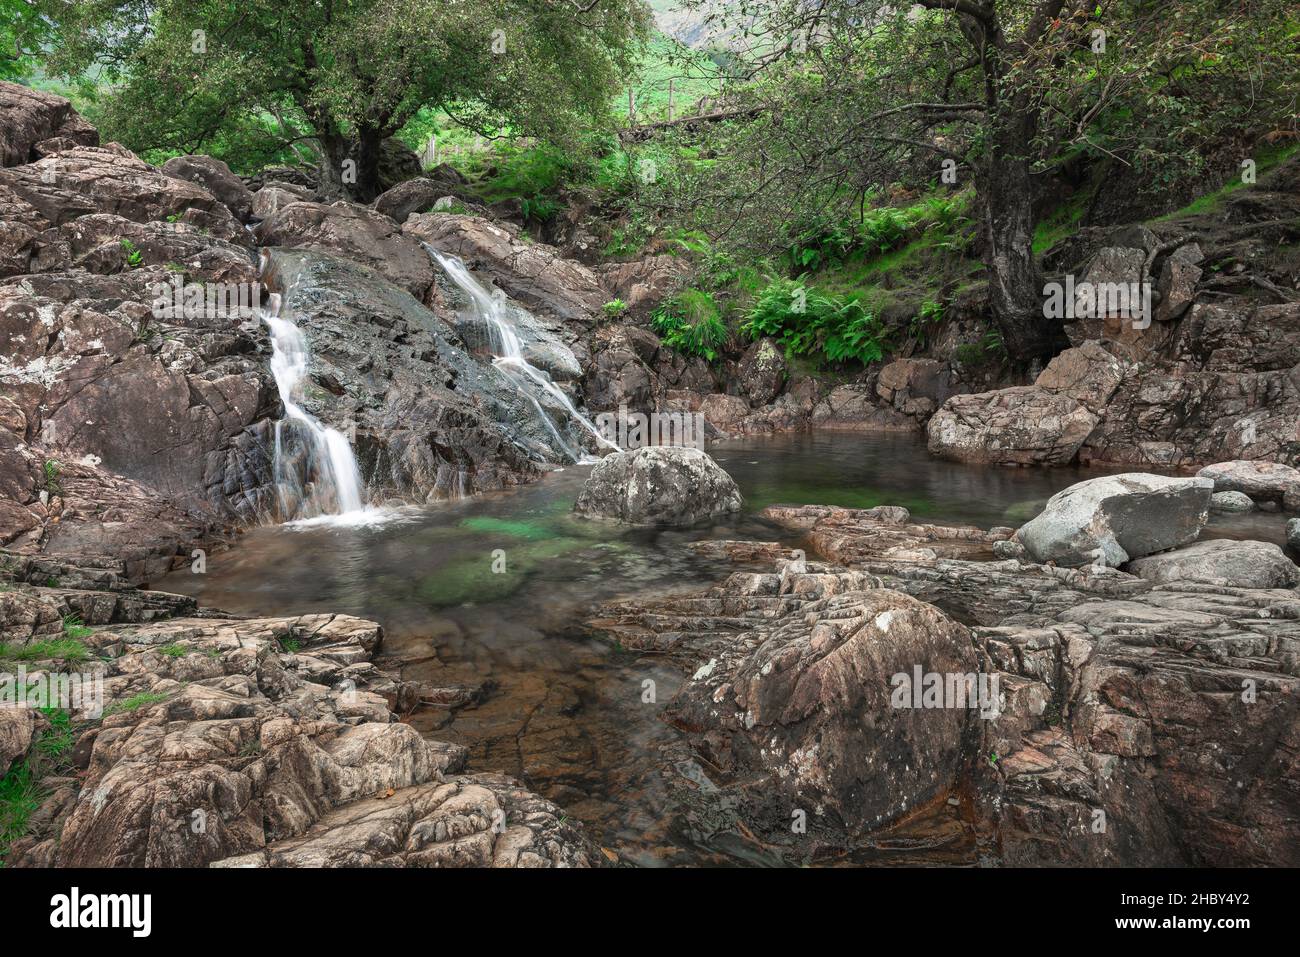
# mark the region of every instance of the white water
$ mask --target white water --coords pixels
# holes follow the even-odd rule
[[[489,332],[489,349],[494,357],[493,363],[533,405],[539,417],[563,452],[576,462],[591,462],[597,460],[581,450],[575,450],[563,437],[557,425],[535,396],[530,384],[539,388],[558,403],[568,416],[579,423],[594,436],[598,444],[617,451],[618,446],[604,437],[592,422],[577,409],[567,395],[554,382],[546,372],[530,364],[524,357],[522,342],[509,320],[504,295],[498,290],[491,292],[478,282],[459,258],[440,252],[425,243],[425,248],[454,284],[469,296],[478,317],[487,325]]]
[[[308,373],[310,354],[305,337],[294,323],[279,316],[281,297],[273,293],[269,298],[269,307],[260,315],[268,328],[272,347],[271,370],[286,415],[275,425],[274,474],[283,518],[296,520],[293,524],[324,524],[357,525],[374,523],[383,513],[365,506],[363,481],[348,439],[338,430],[325,426],[301,406],[301,390]],[[304,443],[305,460],[301,463],[286,454],[284,431],[287,423],[291,435]]]

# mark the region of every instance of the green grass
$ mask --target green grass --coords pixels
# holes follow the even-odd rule
[[[63,617],[62,622],[63,633],[66,640],[79,640],[88,637],[93,634],[93,629],[84,626],[79,615],[75,614],[70,614]]]
[[[103,713],[105,717],[111,714],[130,712],[146,706],[162,702],[167,700],[167,695],[150,693],[141,693],[120,701],[111,703],[104,708]]]
[[[13,841],[26,834],[30,817],[40,805],[42,792],[34,778],[30,767],[25,760],[16,761],[0,781],[0,867],[4,864]]]
[[[184,657],[191,650],[184,646],[177,644],[169,644],[156,649],[162,654],[172,658],[177,658]]]
[[[1249,185],[1243,182],[1239,172],[1218,189],[1198,197],[1190,203],[1178,210],[1157,218],[1154,222],[1161,222],[1200,215],[1217,210],[1230,196]],[[1300,143],[1286,146],[1275,146],[1256,151],[1256,180],[1279,165],[1300,150]]]
[[[13,644],[0,644],[0,659],[19,661],[47,660],[54,659],[75,662],[87,660],[90,656],[90,651],[81,641],[74,638],[59,639],[35,642],[24,646]]]

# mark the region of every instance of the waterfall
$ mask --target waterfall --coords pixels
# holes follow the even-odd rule
[[[497,290],[489,291],[473,276],[461,260],[425,244],[426,250],[453,283],[469,297],[478,318],[486,324],[489,332],[489,349],[494,356],[493,363],[531,403],[537,412],[539,419],[553,437],[561,450],[575,462],[588,462],[596,460],[565,441],[557,424],[543,408],[534,393],[535,387],[557,402],[569,417],[583,426],[601,446],[617,451],[618,446],[606,439],[591,421],[576,408],[571,400],[546,372],[530,364],[523,355],[523,343],[509,319],[504,294]]]
[[[357,463],[347,438],[337,430],[326,427],[301,406],[302,387],[307,377],[310,355],[307,341],[299,328],[291,321],[279,316],[281,295],[272,293],[261,317],[268,329],[272,348],[270,367],[284,410],[284,418],[275,424],[274,475],[283,518],[355,525],[375,519],[379,512],[365,506],[363,485]],[[286,442],[286,424],[290,436],[301,440],[301,444]]]

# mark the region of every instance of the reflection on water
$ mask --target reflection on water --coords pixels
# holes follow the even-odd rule
[[[403,677],[443,686],[472,686],[486,691],[480,703],[456,710],[424,708],[409,719],[421,732],[471,748],[470,770],[498,770],[514,775],[585,822],[598,842],[643,865],[719,863],[776,864],[801,858],[759,845],[736,822],[724,795],[716,791],[677,734],[656,718],[682,679],[669,663],[624,652],[587,636],[580,625],[593,604],[616,597],[695,589],[728,573],[727,566],[695,556],[684,544],[703,538],[796,539],[753,514],[772,502],[907,506],[920,521],[985,525],[1021,525],[1052,493],[1099,472],[1079,469],[1044,471],[965,467],[932,459],[913,436],[819,433],[743,440],[716,445],[709,451],[737,481],[746,499],[746,513],[716,525],[687,530],[628,529],[577,518],[570,510],[589,468],[569,467],[525,488],[410,510],[392,524],[374,527],[251,528],[230,551],[211,555],[203,577],[178,572],[156,586],[196,596],[206,604],[253,616],[335,611],[377,620],[386,628],[385,652],[400,659]],[[893,843],[855,855],[856,862],[971,863],[976,853],[974,838],[947,808],[917,823]],[[1282,541],[1285,524],[1279,515],[1255,515],[1216,527],[1215,534]],[[647,680],[654,681],[655,702],[644,701]]]

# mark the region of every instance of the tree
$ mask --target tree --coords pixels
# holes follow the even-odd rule
[[[648,21],[639,0],[240,0],[78,0],[44,0],[43,9],[63,38],[51,54],[51,67],[72,76],[97,62],[112,82],[100,120],[107,133],[138,151],[200,152],[215,143],[245,141],[251,125],[278,147],[309,143],[319,152],[323,191],[367,202],[376,195],[381,146],[423,107],[442,109],[466,125],[491,136],[503,130],[565,141],[582,125],[603,122],[613,95],[644,39]]]
[[[684,0],[704,12],[716,34],[748,49],[732,112],[748,118],[717,134],[716,150],[737,166],[730,196],[715,195],[735,223],[734,208],[768,202],[782,190],[816,208],[849,207],[877,187],[917,176],[934,181],[945,171],[973,181],[993,318],[1013,359],[1029,360],[1051,356],[1061,331],[1044,318],[1039,268],[1032,247],[1040,182],[1061,163],[1098,158],[1152,171],[1177,164],[1192,169],[1202,146],[1285,124],[1295,131],[1297,94],[1297,21],[1291,0],[925,0],[899,5],[876,0],[747,0],[742,4]],[[728,185],[715,167],[709,179]]]

